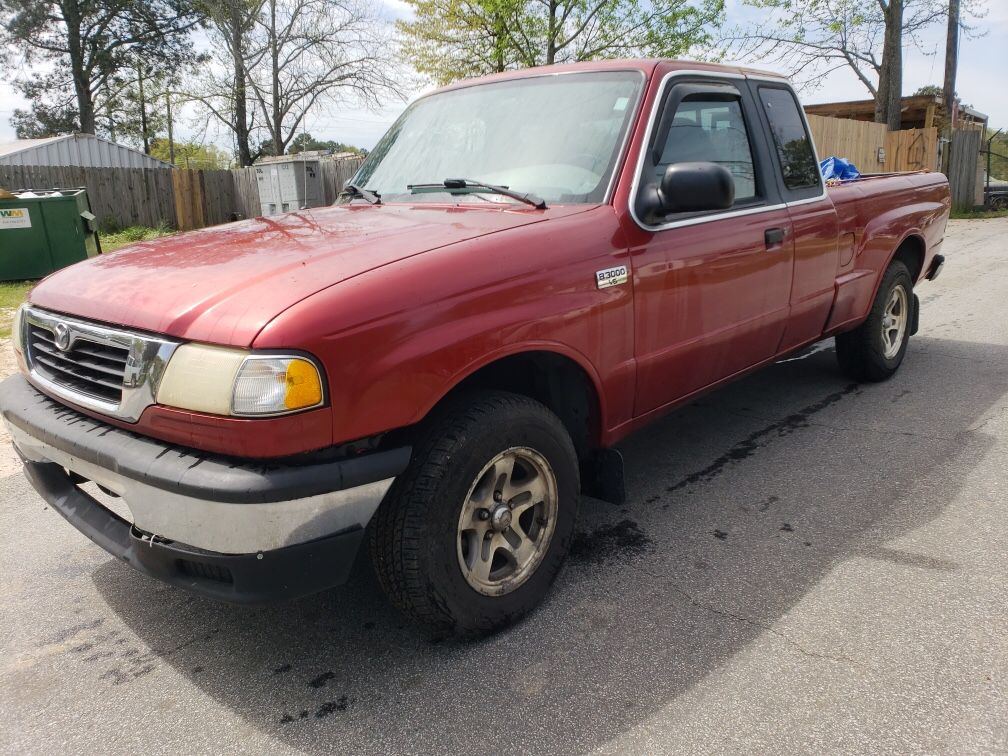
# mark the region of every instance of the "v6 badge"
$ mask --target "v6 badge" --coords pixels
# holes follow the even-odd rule
[[[624,265],[603,270],[597,271],[596,276],[598,290],[627,283],[628,279],[628,268]]]

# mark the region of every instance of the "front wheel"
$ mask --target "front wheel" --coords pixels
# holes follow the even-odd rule
[[[396,481],[376,515],[371,534],[372,557],[379,580],[392,601],[409,616],[434,633],[468,636],[491,632],[513,622],[536,606],[545,597],[569,549],[579,497],[578,461],[571,440],[560,420],[542,404],[523,396],[499,392],[484,392],[463,398],[441,411],[423,430],[410,465]]]
[[[904,263],[898,260],[891,263],[885,273],[869,315],[864,323],[852,331],[837,335],[836,340],[836,353],[841,368],[845,374],[858,381],[884,381],[894,374],[904,358],[912,326],[914,305],[911,276]]]

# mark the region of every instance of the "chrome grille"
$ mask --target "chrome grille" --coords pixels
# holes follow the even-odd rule
[[[129,353],[128,349],[78,338],[65,350],[57,346],[53,330],[29,322],[27,343],[35,369],[51,380],[80,393],[117,404],[121,402],[124,379]]]
[[[131,422],[137,421],[147,407],[154,403],[158,386],[167,363],[179,342],[167,338],[110,327],[57,314],[29,306],[23,310],[21,338],[25,346],[29,378],[39,388],[54,397],[75,405]]]

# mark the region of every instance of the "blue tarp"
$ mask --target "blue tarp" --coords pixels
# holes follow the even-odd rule
[[[848,161],[842,158],[832,156],[825,159],[820,162],[820,169],[824,179],[827,180],[831,179],[848,180],[855,179],[860,177],[860,173],[856,167]]]

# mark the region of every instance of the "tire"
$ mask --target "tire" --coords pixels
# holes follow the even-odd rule
[[[836,354],[842,372],[854,380],[875,382],[887,380],[897,371],[904,357],[908,344],[913,321],[913,284],[909,271],[903,262],[896,260],[887,268],[867,319],[856,329],[836,336]]]
[[[393,604],[437,638],[451,635],[470,637],[491,633],[516,621],[544,599],[568,552],[576,517],[580,486],[577,457],[571,439],[559,419],[542,404],[523,396],[500,392],[482,392],[467,395],[447,406],[422,429],[408,469],[397,478],[375,516],[371,528],[371,555],[378,579]],[[505,513],[509,499],[514,508]]]

